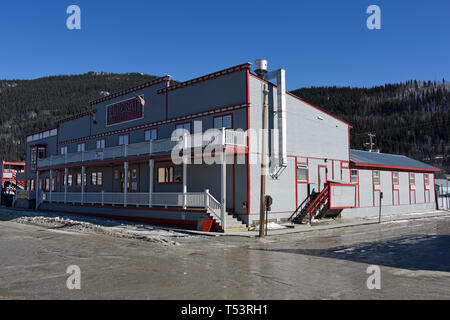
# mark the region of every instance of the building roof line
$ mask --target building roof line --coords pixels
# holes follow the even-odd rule
[[[96,105],[96,104],[104,102],[130,93],[158,84],[162,82],[170,80],[171,76],[169,75],[165,75],[167,76],[160,77],[142,84],[126,89],[122,90],[101,98],[99,98],[90,102],[89,103],[90,106]]]
[[[215,78],[229,74],[235,72],[246,69],[250,69],[252,64],[248,62],[246,63],[229,68],[219,71],[203,76],[196,78],[183,82],[173,85],[163,89],[158,90],[157,93],[160,94],[164,93],[184,87]]]
[[[316,106],[301,99],[297,96],[287,91],[286,90],[286,94],[300,101],[317,110],[324,113],[338,121],[342,122],[343,123],[351,128],[353,128],[353,126],[347,122],[333,115],[319,107]],[[258,76],[250,72],[250,75],[257,79],[266,83],[274,87],[274,88],[278,88],[278,86],[271,82],[261,78]]]

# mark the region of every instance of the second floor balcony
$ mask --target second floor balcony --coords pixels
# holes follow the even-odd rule
[[[37,165],[38,169],[57,167],[72,164],[80,164],[98,161],[147,156],[166,154],[171,153],[173,149],[182,142],[184,136],[187,143],[183,143],[184,146],[192,150],[208,147],[223,147],[227,146],[240,147],[247,147],[247,133],[241,130],[221,129],[223,130],[217,130],[211,134],[196,134],[180,136],[179,140],[175,139],[164,139],[148,141],[132,144],[127,144],[106,148],[73,153],[68,153],[60,155],[50,155],[48,158],[38,159]]]

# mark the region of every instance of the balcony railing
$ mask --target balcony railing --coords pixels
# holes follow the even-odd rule
[[[50,157],[43,159],[38,159],[38,168],[44,168],[56,166],[61,166],[74,163],[80,163],[130,157],[141,156],[149,156],[154,154],[171,152],[179,142],[168,139],[162,139],[160,140],[148,141],[144,142],[101,149],[92,150],[84,152],[70,153]],[[208,146],[227,146],[247,147],[247,133],[242,131],[226,130],[221,130],[212,135],[194,134],[187,137],[191,139],[187,146],[191,148],[202,148]]]
[[[222,225],[221,214],[221,204],[209,193],[209,189],[202,192],[174,193],[129,193],[89,192],[82,193],[80,192],[41,192],[39,202],[78,204],[85,205],[108,205],[148,207],[162,207],[166,208],[171,207],[204,209],[212,215],[214,220],[218,221],[219,225]]]

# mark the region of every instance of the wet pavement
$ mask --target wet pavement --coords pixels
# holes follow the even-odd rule
[[[436,217],[425,219],[395,222],[379,225],[364,225],[352,227],[273,236],[262,240],[242,237],[214,237],[194,236],[173,238],[177,245],[164,245],[159,242],[142,241],[138,239],[116,238],[109,235],[22,224],[6,219],[0,219],[0,299],[358,299],[450,299],[450,217]],[[71,265],[78,265],[81,270],[81,290],[68,290],[66,268]],[[370,264],[381,267],[381,290],[368,290],[366,283],[369,276],[366,272]]]

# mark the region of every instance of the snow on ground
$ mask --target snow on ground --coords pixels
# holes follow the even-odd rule
[[[270,230],[274,230],[285,229],[286,227],[276,223],[272,222],[267,224],[267,229]],[[251,228],[251,231],[258,231],[259,229],[259,225],[255,226],[256,227]]]
[[[178,245],[178,243],[172,239],[192,237],[194,236],[186,233],[167,230],[155,226],[144,224],[115,220],[81,216],[49,213],[47,212],[39,212],[12,210],[4,208],[0,208],[0,216],[8,217],[12,221],[19,223],[41,226],[49,229],[68,232],[87,233],[97,233],[115,237],[142,240],[152,242],[157,242],[166,245]]]

